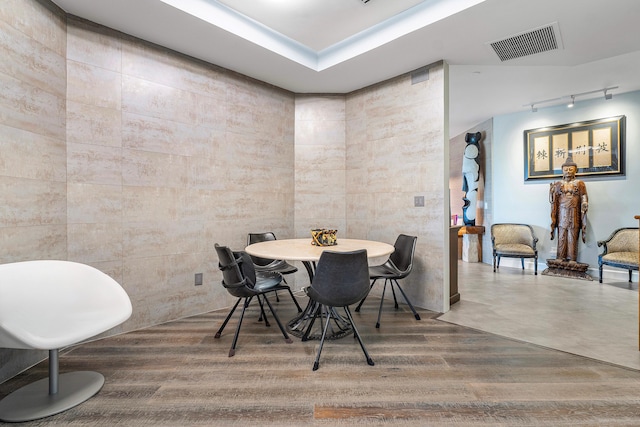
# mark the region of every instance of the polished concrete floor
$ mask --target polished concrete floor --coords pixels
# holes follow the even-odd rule
[[[539,274],[535,276],[532,271],[509,267],[502,267],[494,274],[491,265],[479,263],[470,263],[459,261],[459,287],[461,301],[451,306],[451,310],[440,316],[440,320],[523,341],[635,369],[640,369],[639,332],[638,316],[639,310],[637,273],[633,273],[633,281],[630,285],[624,271],[608,280],[605,272],[603,285],[596,279],[589,281],[548,276]]]

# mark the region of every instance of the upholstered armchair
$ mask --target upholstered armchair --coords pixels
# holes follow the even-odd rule
[[[491,225],[491,236],[493,251],[493,267],[494,273],[499,266],[501,257],[520,258],[523,271],[524,269],[524,258],[534,258],[534,274],[537,275],[538,252],[536,246],[538,239],[535,235],[531,226],[525,224],[505,223],[499,223]]]
[[[599,282],[602,283],[603,279],[603,265],[607,265],[619,268],[627,269],[629,273],[629,282],[632,282],[632,270],[638,271],[639,266],[638,255],[639,228],[634,228],[628,227],[626,228],[620,228],[616,230],[605,240],[596,242],[598,246],[604,248],[603,253],[598,256],[599,272]]]

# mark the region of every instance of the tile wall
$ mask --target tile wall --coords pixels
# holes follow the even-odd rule
[[[0,187],[4,201],[0,216],[1,263],[32,259],[65,259],[91,264],[115,278],[128,292],[134,307],[132,318],[108,334],[148,326],[230,305],[232,300],[221,285],[214,242],[242,249],[249,231],[272,230],[282,236],[293,236],[294,170],[294,94],[84,21],[63,15],[43,0],[15,1],[1,12],[0,22],[6,35],[0,41],[5,60],[0,67]],[[0,355],[0,381],[44,356],[2,349]],[[204,285],[194,286],[194,273],[204,273]]]

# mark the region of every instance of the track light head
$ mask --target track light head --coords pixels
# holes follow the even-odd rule
[[[531,112],[537,112],[538,110],[535,106],[535,104],[531,104]]]
[[[571,100],[569,104],[568,103],[567,107],[570,108],[574,107],[575,101],[575,96],[573,95],[571,95]]]
[[[612,94],[607,93],[607,89],[604,89],[604,96],[605,100],[609,100],[612,99]]]

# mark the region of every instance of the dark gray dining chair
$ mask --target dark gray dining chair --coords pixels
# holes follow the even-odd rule
[[[298,268],[290,264],[284,260],[278,260],[258,257],[250,255],[256,271],[259,272],[277,272],[283,275],[291,274],[297,272]],[[256,243],[267,241],[273,241],[277,239],[273,232],[262,232],[260,233],[248,233],[247,244],[250,245]],[[294,302],[297,306],[298,312],[302,312],[301,308],[294,297]],[[279,297],[276,291],[276,301],[279,301]],[[286,278],[283,277],[283,282],[287,283]]]
[[[289,337],[266,294],[278,290],[290,290],[288,286],[282,284],[282,275],[276,272],[265,272],[261,274],[256,274],[252,260],[245,251],[234,252],[225,246],[221,246],[216,243],[215,247],[219,261],[219,268],[223,274],[222,286],[233,296],[238,299],[214,337],[219,339],[223,331],[239,304],[243,300],[243,308],[237,325],[229,355],[229,357],[234,356],[238,338],[245,312],[255,296],[260,306],[261,314],[266,326],[270,326],[264,309],[263,300],[267,304],[287,343],[293,343]]]
[[[355,337],[358,341],[369,365],[373,366],[374,362],[369,355],[353,320],[349,306],[363,299],[369,291],[369,278],[367,256],[366,249],[348,252],[323,251],[320,257],[312,284],[304,290],[310,299],[318,303],[315,315],[317,317],[324,318],[324,324],[321,339],[313,367],[314,371],[318,369],[321,352],[332,317],[337,316],[334,308],[339,307],[343,308],[351,325]]]
[[[298,268],[290,264],[284,260],[279,260],[257,257],[252,255],[251,258],[253,261],[256,271],[275,271],[281,274],[285,275],[294,273],[298,271]],[[273,232],[262,232],[260,233],[248,233],[248,237],[247,241],[248,245],[265,241],[273,241],[277,239]],[[286,279],[284,279],[284,280],[286,284]]]
[[[420,320],[420,317],[404,291],[397,281],[405,278],[411,273],[412,269],[417,237],[400,234],[397,238],[394,244],[395,250],[384,264],[377,266],[369,267],[369,274],[372,280],[371,289],[379,278],[385,280],[381,298],[376,328],[380,328],[380,323],[381,315],[387,283],[390,283],[394,301],[395,309],[399,308],[394,287],[396,286],[404,298],[413,313],[416,320]],[[359,312],[363,303],[366,298],[363,298],[357,307],[355,312]]]

